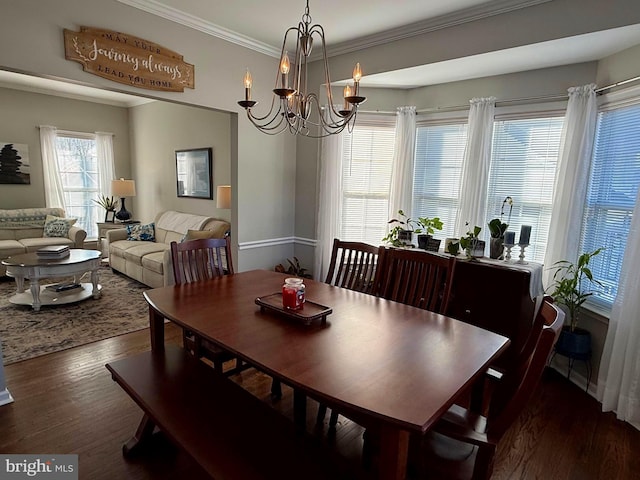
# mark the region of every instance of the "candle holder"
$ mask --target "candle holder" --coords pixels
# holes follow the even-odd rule
[[[504,246],[506,250],[504,254],[504,262],[506,263],[510,263],[512,262],[511,257],[511,249],[515,246],[512,244],[504,244]]]
[[[526,264],[529,263],[524,261],[525,257],[525,249],[530,245],[528,244],[519,244],[520,250],[519,260],[515,263],[522,264]]]

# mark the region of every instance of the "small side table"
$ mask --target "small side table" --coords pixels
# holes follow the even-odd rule
[[[128,221],[127,223],[119,222],[97,222],[98,231],[97,250],[102,251],[102,258],[108,258],[109,253],[108,250],[108,246],[106,243],[106,232],[110,230],[119,229],[125,228],[126,225],[131,224],[139,224],[141,221]]]

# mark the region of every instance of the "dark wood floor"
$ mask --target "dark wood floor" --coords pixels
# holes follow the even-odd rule
[[[150,347],[148,331],[144,330],[11,365],[5,368],[9,388],[16,402],[0,408],[0,453],[78,453],[80,479],[144,479],[205,478],[188,458],[159,437],[153,449],[131,462],[121,456],[121,446],[133,433],[141,416],[139,409],[111,379],[103,364]],[[640,479],[640,432],[618,420],[611,413],[603,414],[597,402],[554,371],[547,371],[535,397],[516,425],[508,432],[499,448],[494,479]],[[351,455],[356,455],[361,446],[361,427],[341,418],[335,438],[327,437],[326,427],[318,434],[334,442]],[[235,377],[245,387],[269,403],[270,378],[251,369]],[[285,386],[283,399],[272,405],[288,416],[292,411],[292,394]],[[167,325],[166,341],[180,342],[180,332],[173,326]],[[313,425],[315,407],[309,402],[309,426]]]

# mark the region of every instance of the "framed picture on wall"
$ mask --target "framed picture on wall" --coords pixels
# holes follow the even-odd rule
[[[213,190],[212,192],[213,179],[212,148],[203,148],[184,150],[179,150],[175,152],[176,160],[177,196],[181,197],[207,199],[213,199]]]

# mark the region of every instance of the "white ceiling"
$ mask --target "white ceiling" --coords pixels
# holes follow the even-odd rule
[[[309,2],[312,21],[324,27],[329,54],[343,53],[409,35],[540,3],[551,0],[314,0]],[[397,71],[370,75],[363,77],[361,85],[392,88],[409,88],[597,60],[640,43],[640,24],[625,27],[431,64]],[[305,0],[117,0],[123,3],[275,57],[279,56],[285,29],[299,23],[305,7]],[[131,106],[149,101],[144,98],[0,71],[0,86],[18,86],[23,89],[42,92],[54,89],[58,94],[74,98],[98,97],[96,101],[121,106]]]

